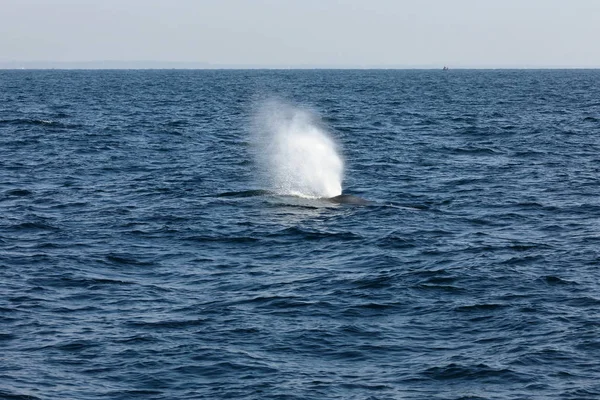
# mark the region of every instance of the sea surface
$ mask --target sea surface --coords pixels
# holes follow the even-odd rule
[[[600,399],[600,70],[56,70],[32,71],[0,70],[0,399],[504,399]],[[343,191],[370,201],[364,206],[281,194],[264,180],[253,139],[257,109],[267,99],[309,112],[337,144],[344,162]]]

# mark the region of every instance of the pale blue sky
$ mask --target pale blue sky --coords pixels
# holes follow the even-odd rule
[[[600,67],[600,0],[286,0],[0,0],[0,61],[43,61],[148,60],[182,62],[204,62],[216,65],[255,65],[277,67],[300,66],[325,66],[384,67],[388,66],[515,67]]]

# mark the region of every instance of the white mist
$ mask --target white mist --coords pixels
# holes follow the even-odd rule
[[[284,103],[275,101],[270,101],[262,104],[257,113],[254,127],[257,146],[257,160],[263,176],[269,184],[271,190],[280,195],[290,195],[308,198],[330,198],[342,194],[343,162],[337,150],[337,146],[328,133],[319,119],[312,113]]]

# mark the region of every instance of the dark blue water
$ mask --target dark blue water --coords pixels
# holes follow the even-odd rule
[[[0,71],[0,398],[21,399],[599,399],[600,390],[600,71]],[[273,195],[258,183],[250,131],[257,102],[273,96],[316,111],[342,149],[346,164],[344,191],[373,201],[367,206],[340,205]]]

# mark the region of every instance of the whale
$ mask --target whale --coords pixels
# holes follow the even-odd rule
[[[342,194],[334,197],[328,198],[328,200],[334,203],[340,204],[363,205],[367,205],[371,203],[370,201],[360,197],[352,195],[346,194]]]
[[[366,205],[373,204],[373,202],[369,200],[353,195],[346,194],[342,194],[340,195],[328,198],[324,197],[319,199],[320,200],[338,204],[361,205]],[[239,191],[225,192],[217,194],[216,193],[216,197],[235,197],[242,198],[258,196],[270,196],[277,195],[276,193],[268,190],[245,190],[243,191]],[[292,197],[297,197],[295,196],[289,196]]]

